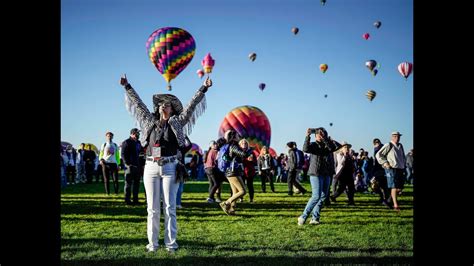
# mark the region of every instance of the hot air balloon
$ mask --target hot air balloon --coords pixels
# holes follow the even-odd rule
[[[321,4],[324,5],[325,5],[326,1],[327,0],[321,0]]]
[[[210,53],[209,52],[201,62],[202,65],[205,73],[212,73],[212,70],[215,64],[215,60],[212,57]]]
[[[380,21],[376,21],[376,23],[375,21],[373,25],[378,29],[379,27],[380,29],[381,23]]]
[[[265,83],[260,83],[259,85],[259,89],[262,91],[265,89],[266,85]]]
[[[364,35],[363,33],[363,38],[366,40],[368,40],[370,36],[370,34],[369,33],[365,33]]]
[[[277,155],[276,151],[272,148],[270,147],[268,148],[268,152],[272,157],[276,157]]]
[[[226,131],[230,129],[234,129],[239,134],[241,138],[246,138],[250,146],[258,152],[264,146],[270,147],[271,133],[270,123],[264,112],[260,109],[253,106],[246,105],[244,106],[240,106],[233,109],[226,115],[221,124],[218,131],[218,138],[223,137]]]
[[[373,69],[377,66],[377,62],[374,60],[368,60],[365,64],[367,68],[371,71],[373,71]]]
[[[407,80],[408,77],[411,73],[413,68],[413,64],[408,62],[403,62],[398,65],[398,70],[403,77]]]
[[[203,70],[201,69],[200,69],[196,71],[197,75],[200,77],[198,78],[202,78],[204,75],[205,74]]]
[[[294,34],[294,35],[298,34],[299,30],[299,28],[295,27],[294,28],[293,26],[292,31]]]
[[[376,92],[372,90],[368,90],[366,94],[367,98],[371,101],[376,97]]]
[[[195,155],[203,155],[202,148],[201,150],[200,146],[194,143],[192,143],[192,147],[191,148],[185,155],[186,156],[191,157]]]
[[[375,69],[372,71],[372,75],[375,76],[377,75],[378,71],[379,70]]]
[[[249,56],[249,58],[252,62],[255,61],[257,56],[256,53],[252,53],[250,54],[249,54],[248,58]]]
[[[325,73],[327,71],[328,67],[328,65],[326,64],[321,64],[319,67],[322,73]]]
[[[326,99],[328,95],[326,94],[324,96]]]
[[[184,70],[191,61],[195,53],[195,42],[192,36],[186,31],[182,29],[173,27],[164,27],[153,32],[149,37],[146,44],[147,53],[151,61],[162,75],[168,84],[168,90],[171,90],[170,81],[177,77],[182,70]]]
[[[334,126],[333,125],[332,121],[331,123],[329,123],[330,126]]]

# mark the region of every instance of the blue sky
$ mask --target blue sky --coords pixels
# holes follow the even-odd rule
[[[292,140],[302,147],[307,127],[324,126],[334,140],[351,142],[354,149],[368,148],[372,156],[372,138],[377,137],[388,143],[391,131],[400,131],[406,152],[413,147],[413,72],[407,81],[396,71],[398,64],[405,61],[413,62],[413,2],[409,0],[328,0],[324,7],[319,0],[305,1],[248,0],[242,1],[164,1],[138,0],[134,1],[90,0],[61,0],[61,140],[70,142],[76,146],[82,142],[90,142],[99,146],[105,139],[105,131],[115,132],[115,142],[120,143],[129,136],[130,129],[135,126],[134,120],[125,109],[123,88],[119,84],[120,74],[126,73],[129,81],[152,111],[152,94],[167,93],[165,80],[148,59],[145,44],[150,34],[157,29],[169,26],[183,28],[193,36],[196,42],[196,53],[189,65],[172,82],[173,92],[185,105],[203,82],[195,73],[205,55],[210,52],[216,62],[211,76],[214,84],[207,94],[207,110],[197,121],[190,138],[205,150],[210,140],[217,138],[219,126],[226,114],[236,106],[253,105],[264,111],[270,121],[272,130],[271,145],[278,153],[286,152],[285,144]],[[378,75],[373,77],[364,64],[368,59],[375,59],[380,65]],[[377,91],[377,97],[370,103],[364,94],[370,89]],[[318,70],[321,63],[327,63],[329,67],[325,75]],[[257,59],[252,63],[247,56],[252,52],[257,53]],[[372,24],[379,19],[383,25],[377,30]],[[372,36],[367,42],[361,37],[366,31]],[[267,86],[262,93],[257,86],[263,81]],[[291,33],[292,26],[301,29],[296,36]]]

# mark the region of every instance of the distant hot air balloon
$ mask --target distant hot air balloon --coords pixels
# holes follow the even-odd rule
[[[329,123],[330,126],[334,126],[333,125],[332,121],[331,123]]]
[[[380,21],[376,21],[376,23],[375,21],[373,25],[378,29],[379,27],[380,29],[381,23]]]
[[[223,137],[226,131],[230,129],[234,129],[239,134],[241,138],[245,138],[249,143],[250,147],[254,148],[258,153],[263,146],[270,147],[271,131],[270,123],[267,117],[263,111],[256,107],[247,105],[245,106],[240,106],[233,109],[226,115],[219,128],[218,137]]]
[[[262,91],[265,89],[266,85],[265,83],[260,83],[259,85],[259,89]]]
[[[368,40],[370,36],[370,34],[369,33],[365,33],[364,35],[363,33],[363,38],[366,40]]]
[[[377,75],[378,71],[379,70],[375,69],[372,71],[372,75],[375,76]]]
[[[182,29],[173,27],[164,27],[153,32],[149,37],[146,43],[146,49],[150,60],[161,74],[168,84],[168,90],[171,90],[170,81],[177,77],[186,67],[191,61],[195,53],[195,42],[192,36],[186,31]]]
[[[328,95],[326,94],[324,96],[326,99]]]
[[[368,90],[366,94],[367,98],[371,101],[376,97],[376,92],[372,90]]]
[[[328,67],[328,65],[326,64],[321,64],[319,68],[320,68],[321,72],[324,73],[327,71]]]
[[[248,58],[249,56],[249,58],[252,62],[255,61],[256,57],[257,57],[256,53],[253,53],[249,54]]]
[[[403,77],[407,80],[408,77],[411,73],[413,68],[413,64],[408,62],[403,62],[398,65],[398,70]]]
[[[293,26],[292,31],[294,34],[294,35],[298,34],[299,30],[299,28],[295,27],[294,28]]]
[[[327,0],[321,0],[321,4],[324,5],[325,5],[326,1]]]
[[[377,66],[377,62],[374,60],[368,60],[365,64],[368,69],[372,72],[375,67]]]
[[[194,143],[192,143],[192,147],[191,148],[185,155],[186,156],[191,156],[191,157],[195,155],[203,155],[202,148],[201,150],[200,146]]]
[[[196,72],[200,79],[201,78],[204,76],[204,71],[202,69],[198,69],[200,70],[196,70],[198,71]]]

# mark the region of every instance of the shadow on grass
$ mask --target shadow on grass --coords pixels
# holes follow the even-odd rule
[[[90,245],[96,245],[105,247],[110,246],[132,246],[135,252],[134,247],[143,247],[144,258],[129,258],[113,260],[96,260],[90,259],[62,260],[62,265],[83,265],[114,264],[118,263],[139,265],[152,264],[188,263],[193,265],[200,264],[242,264],[257,263],[267,265],[288,265],[291,259],[291,264],[339,263],[371,263],[382,264],[386,263],[413,264],[413,258],[405,256],[389,256],[385,257],[367,256],[357,256],[337,258],[331,256],[347,255],[343,253],[354,253],[362,254],[367,253],[375,255],[382,252],[410,252],[413,250],[401,248],[352,248],[331,246],[317,247],[310,249],[306,248],[292,247],[277,249],[266,246],[238,247],[232,244],[227,244],[220,243],[216,244],[207,242],[180,240],[179,243],[181,248],[195,252],[201,250],[205,252],[206,250],[232,252],[246,252],[250,251],[259,252],[267,252],[281,251],[298,253],[292,256],[282,256],[274,257],[261,255],[257,256],[207,257],[192,256],[178,257],[170,256],[166,258],[156,258],[156,259],[145,257],[145,251],[146,239],[86,239],[82,238],[78,239],[62,239],[63,252],[85,252],[90,251]],[[299,252],[318,253],[328,253],[328,256],[309,257],[299,254]],[[86,245],[82,248],[80,245]],[[175,255],[179,255],[179,251]]]

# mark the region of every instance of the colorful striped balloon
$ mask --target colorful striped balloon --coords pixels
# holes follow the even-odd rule
[[[265,146],[269,147],[271,138],[271,128],[269,120],[263,111],[258,108],[253,106],[246,105],[244,106],[236,107],[226,115],[220,126],[218,134],[219,138],[224,136],[225,132],[230,129],[234,129],[241,137],[247,139],[251,147],[255,149],[259,153],[261,148]]]
[[[187,156],[191,156],[191,157],[195,155],[203,155],[202,149],[197,144],[193,143],[192,144],[192,148],[184,155]]]
[[[403,62],[399,64],[398,69],[398,70],[402,76],[406,78],[406,80],[411,73],[413,68],[413,64],[408,62]]]
[[[146,47],[148,55],[151,61],[162,75],[168,84],[168,90],[171,90],[170,81],[174,79],[180,72],[184,70],[191,61],[195,53],[195,42],[193,37],[186,31],[182,29],[173,27],[164,27],[153,32],[148,39],[146,43]]]

